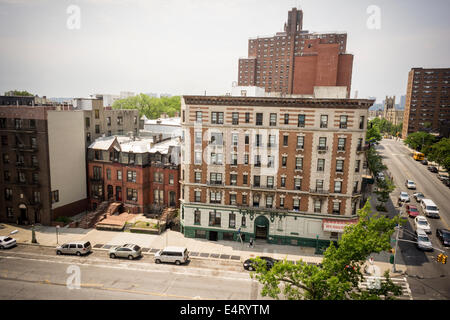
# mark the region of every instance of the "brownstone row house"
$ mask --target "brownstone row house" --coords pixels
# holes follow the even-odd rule
[[[180,138],[171,138],[161,141],[154,140],[155,138],[145,138],[120,136],[100,137],[88,147],[88,189],[91,209],[95,209],[103,201],[111,200],[123,202],[125,209],[132,213],[160,213],[165,207],[179,207],[179,172]]]

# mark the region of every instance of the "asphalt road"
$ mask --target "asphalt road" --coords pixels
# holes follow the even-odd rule
[[[432,228],[431,240],[434,247],[444,251],[448,256],[450,250],[444,247],[436,237],[436,228],[449,228],[450,220],[450,189],[437,179],[437,174],[429,172],[426,166],[413,159],[408,148],[404,146],[402,141],[397,141],[389,139],[383,139],[377,149],[383,157],[383,161],[392,175],[397,188],[391,195],[391,201],[398,210],[397,201],[400,191],[407,191],[411,198],[411,204],[415,204],[423,215],[419,205],[411,195],[415,192],[422,192],[426,198],[432,199],[440,209],[440,219],[427,218]],[[450,280],[449,276],[450,262],[444,265],[435,260],[440,251],[426,252],[417,249],[416,244],[399,241],[398,250],[404,263],[407,267],[408,282],[414,299],[426,300],[431,299],[450,299]],[[414,241],[414,225],[413,218],[409,218],[401,239]],[[413,180],[416,184],[418,190],[408,190],[405,185],[406,179]]]
[[[240,263],[226,263],[218,261],[198,260],[192,261],[187,265],[155,264],[152,257],[146,256],[138,260],[132,261],[124,259],[110,259],[105,252],[96,251],[85,257],[69,256],[56,256],[54,249],[39,247],[20,245],[14,248],[0,251],[0,299],[6,300],[13,299],[80,299],[84,300],[107,299],[117,299],[124,300],[128,299],[175,300],[198,300],[245,300],[266,299],[259,295],[260,285],[249,277],[249,272],[244,271]]]

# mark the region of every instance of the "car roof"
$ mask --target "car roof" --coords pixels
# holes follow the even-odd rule
[[[408,205],[410,204],[406,205],[409,207],[407,208],[413,208],[417,209],[418,208],[414,205]]]
[[[417,232],[416,233],[419,235],[423,236],[427,236],[428,237],[426,233],[424,233],[426,232],[420,229],[419,229],[415,231]]]
[[[90,241],[71,241],[73,242],[68,242],[63,244],[63,245],[68,244],[84,244]]]
[[[166,247],[162,250],[165,251],[182,251],[182,252],[188,248],[184,247],[179,247],[173,246],[170,246]]]
[[[404,191],[402,191],[401,194],[403,195],[407,194],[405,195],[408,195],[408,193]]]
[[[435,205],[435,203],[430,199],[422,199],[422,201],[424,204]]]
[[[421,216],[417,216],[416,219],[419,220],[427,221],[427,219],[425,217]]]

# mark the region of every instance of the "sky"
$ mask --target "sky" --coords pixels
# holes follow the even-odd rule
[[[397,104],[401,95],[406,94],[408,71],[414,67],[450,67],[450,20],[447,15],[450,10],[450,0],[347,0],[341,1],[329,0],[122,0],[0,0],[0,94],[13,89],[24,90],[46,97],[86,97],[95,93],[118,94],[122,91],[141,93],[197,94],[222,95],[231,91],[232,82],[238,80],[238,58],[247,57],[249,37],[270,36],[282,31],[290,9],[296,7],[303,10],[303,29],[313,32],[347,32],[347,52],[354,54],[351,98],[358,92],[358,98],[376,97],[379,102],[387,96],[397,95]]]

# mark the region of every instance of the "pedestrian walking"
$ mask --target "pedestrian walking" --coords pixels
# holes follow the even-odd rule
[[[254,243],[253,238],[250,238],[249,243],[249,247],[253,248],[254,247]]]

